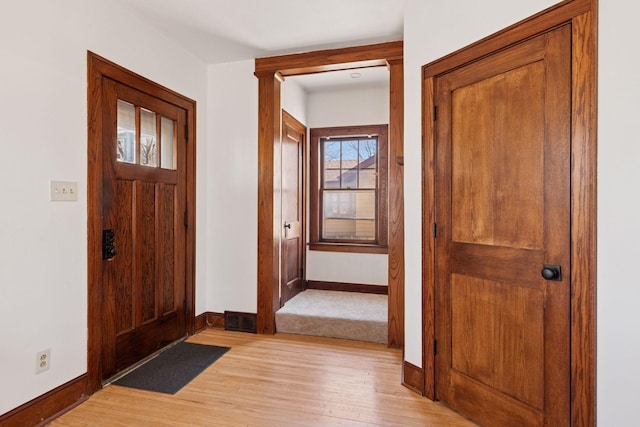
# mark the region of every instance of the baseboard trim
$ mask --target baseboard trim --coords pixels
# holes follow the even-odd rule
[[[0,416],[0,424],[4,427],[43,426],[88,399],[87,388],[87,373],[76,378],[20,406]]]
[[[402,385],[415,392],[421,395],[424,395],[424,370],[406,361],[403,361],[402,370]]]
[[[199,332],[207,328],[224,329],[225,325],[225,318],[223,313],[209,312],[204,312],[195,317],[195,331]]]
[[[207,328],[207,312],[204,312],[199,315],[196,316],[194,322],[194,332],[197,333]]]
[[[317,281],[310,280],[306,282],[306,288],[308,289],[327,290],[338,291],[357,292],[362,293],[383,294],[388,295],[388,286],[379,285],[348,283],[339,282]]]
[[[207,327],[221,329],[225,329],[225,316],[223,313],[211,312],[206,312],[206,321]]]

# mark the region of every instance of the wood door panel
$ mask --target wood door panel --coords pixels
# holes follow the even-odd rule
[[[174,226],[176,195],[176,186],[162,183],[159,186],[159,203],[158,207],[160,222],[158,247],[159,251],[159,257],[162,261],[159,266],[160,272],[157,279],[161,282],[162,296],[160,310],[160,314],[164,316],[175,311],[176,297],[174,287],[174,283],[176,279],[175,270],[175,251],[173,242],[175,237]]]
[[[133,285],[134,281],[133,268],[134,249],[131,218],[133,214],[134,182],[118,180],[116,184],[116,195],[113,208],[106,220],[106,228],[114,228],[115,240],[118,250],[118,256],[107,262],[105,266],[106,288],[108,292],[107,300],[115,306],[107,312],[112,313],[113,334],[117,335],[134,327],[133,292]]]
[[[307,128],[283,110],[282,115],[282,223],[281,246],[282,244],[280,299],[282,305],[303,289],[304,279],[303,269],[305,256],[304,208],[304,146]]]
[[[544,63],[535,62],[455,90],[452,94],[452,130],[451,141],[452,163],[452,237],[454,241],[539,249],[543,244],[543,214],[544,208],[543,177],[535,172],[543,169],[545,130],[541,125],[544,112]],[[493,99],[501,99],[498,104]],[[508,115],[511,119],[503,120]]]
[[[152,321],[156,319],[156,306],[155,302],[156,292],[156,267],[155,246],[156,242],[155,235],[156,220],[155,215],[155,184],[138,181],[136,185],[136,190],[134,218],[136,229],[135,233],[137,237],[135,253],[136,259],[136,298],[138,302],[136,313],[136,326]]]
[[[501,426],[526,425],[567,425],[570,411],[569,362],[570,288],[568,276],[558,281],[545,281],[539,273],[545,264],[561,265],[564,272],[571,268],[570,251],[570,142],[571,32],[569,26],[564,26],[435,78],[435,101],[439,112],[435,128],[436,149],[436,221],[439,233],[436,239],[436,337],[438,344],[436,359],[436,397],[484,425]]]
[[[481,278],[505,282],[515,282],[520,286],[524,286],[541,289],[540,273],[540,266],[544,264],[544,252],[540,250],[526,250],[514,248],[496,246],[468,244],[456,242],[451,242],[451,272]]]
[[[118,372],[127,368],[158,350],[172,343],[183,335],[178,318],[178,313],[175,312],[163,318],[159,323],[148,322],[115,337],[115,353],[117,356],[115,360],[114,372]]]
[[[451,279],[452,343],[452,369],[538,409],[542,409],[544,402],[544,364],[543,291],[494,281],[453,274]]]
[[[549,47],[544,37],[537,37],[533,38],[505,49],[499,52],[503,60],[501,64],[481,59],[473,63],[473,67],[461,67],[443,75],[446,79],[438,81],[438,85],[444,87],[448,90],[456,89],[495,77],[498,74],[507,72],[545,59],[549,54]],[[522,45],[526,45],[526,49],[521,49]],[[451,81],[455,81],[455,85],[451,86]]]
[[[296,281],[300,279],[299,275],[302,267],[299,262],[299,258],[298,254],[300,249],[299,246],[299,238],[288,239],[283,240],[284,250],[286,257],[284,260],[285,264],[283,269],[288,279],[286,285],[290,288],[294,285]]]
[[[475,381],[467,376],[453,371],[451,377],[452,398],[457,401],[456,407],[462,414],[474,414],[473,420],[485,426],[532,427],[544,427],[544,413],[509,396],[495,391],[481,383]],[[487,402],[491,402],[490,406]]]
[[[173,170],[153,168],[149,167],[140,168],[138,165],[119,162],[115,162],[113,166],[115,171],[120,179],[129,180],[139,180],[147,182],[158,181],[165,183],[169,183],[177,185],[179,177],[177,171]]]

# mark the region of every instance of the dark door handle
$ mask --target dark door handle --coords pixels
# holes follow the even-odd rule
[[[289,223],[285,222],[284,227],[284,228],[289,229],[291,229],[291,223]]]
[[[114,230],[110,229],[105,229],[107,230],[103,230],[103,260],[109,260],[114,258],[118,252],[117,248],[115,246],[115,235]]]
[[[561,270],[561,266],[555,265],[544,265],[544,267],[541,271],[541,275],[545,280],[560,281],[562,280]]]

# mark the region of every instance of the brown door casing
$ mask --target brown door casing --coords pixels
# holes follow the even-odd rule
[[[423,362],[426,397],[439,397],[483,423],[494,425],[595,425],[595,375],[596,131],[596,1],[577,0],[564,2],[423,67],[423,243]],[[545,282],[540,275],[543,266],[570,262],[569,268],[562,267],[562,281]],[[513,210],[513,193],[540,194],[542,207],[523,200],[530,208]],[[538,61],[518,63],[519,53],[537,43],[543,53]],[[538,153],[525,162],[536,151],[515,137],[519,132],[544,143],[542,162]],[[543,86],[518,77],[517,73],[545,74]],[[520,91],[531,91],[538,86],[544,95],[531,96],[517,108]],[[487,106],[484,100],[503,97],[502,101]],[[487,138],[486,127],[494,126],[495,137]],[[514,170],[506,153],[521,165]],[[512,87],[506,98],[500,92],[502,87]],[[505,121],[519,121],[521,126],[505,125]],[[508,214],[496,221],[494,212]],[[535,121],[543,127],[535,136]],[[483,339],[501,351],[493,350],[484,344]],[[568,69],[559,76],[553,69]],[[519,338],[512,328],[520,331],[525,338]],[[499,183],[512,179],[511,187]],[[491,142],[480,149],[479,142]],[[557,188],[547,186],[559,180]],[[476,144],[465,144],[465,137]],[[535,233],[543,238],[530,239]],[[528,377],[537,371],[537,378]]]
[[[290,76],[338,70],[388,65],[390,72],[389,165],[389,214],[388,249],[389,261],[388,286],[389,292],[388,345],[394,347],[402,347],[404,343],[404,262],[403,153],[403,43],[399,41],[385,43],[256,59],[255,74],[258,79],[259,102],[258,131],[258,209],[260,214],[258,220],[257,333],[273,334],[275,330],[275,312],[279,307],[280,279],[279,271],[280,261],[280,233],[273,232],[281,227],[280,190],[276,184],[280,182],[281,157],[280,152],[280,88],[282,79]]]
[[[194,317],[195,191],[195,102],[112,63],[92,53],[88,52],[88,243],[88,388],[90,393],[100,389],[103,380],[169,342],[193,332]],[[176,171],[116,162],[116,102],[117,98],[158,113],[174,121],[178,148]],[[106,228],[114,229],[118,254],[110,261],[102,259],[102,231]]]

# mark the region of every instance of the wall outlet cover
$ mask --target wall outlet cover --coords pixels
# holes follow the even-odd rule
[[[36,354],[36,375],[47,370],[50,368],[50,361],[51,355],[50,357],[51,349],[48,349],[41,351]]]

